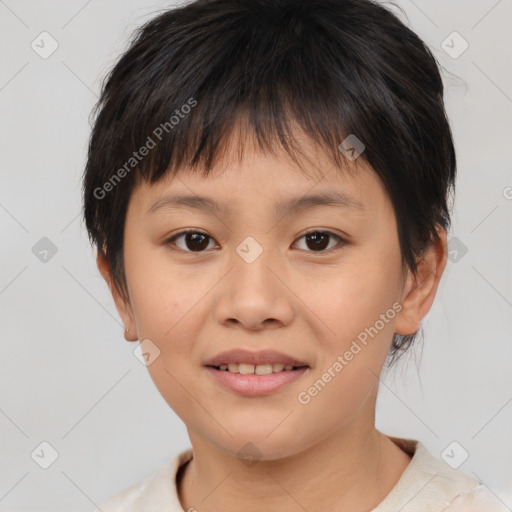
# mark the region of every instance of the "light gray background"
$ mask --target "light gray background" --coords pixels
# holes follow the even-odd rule
[[[1,441],[0,508],[5,511],[89,511],[109,496],[146,476],[189,443],[185,427],[160,396],[143,365],[132,355],[137,343],[127,344],[108,289],[100,277],[80,216],[80,183],[89,132],[88,116],[97,98],[101,79],[125,47],[132,30],[170,2],[77,0],[65,1],[0,0],[0,45],[2,56],[0,71],[0,220],[2,239],[0,274],[1,355],[0,437]],[[512,291],[511,280],[512,181],[511,164],[512,58],[511,1],[405,1],[399,2],[407,14],[410,26],[427,42],[445,69],[447,111],[453,128],[458,159],[458,188],[450,240],[456,237],[468,248],[467,253],[448,263],[434,306],[424,321],[425,341],[418,373],[412,357],[382,382],[377,411],[377,426],[386,433],[421,440],[437,457],[454,440],[470,453],[460,469],[483,480],[508,506],[512,508],[512,342]],[[43,440],[51,444],[59,455],[54,464],[44,471],[30,456]],[[43,60],[30,46],[42,31],[48,31],[60,46],[51,56]],[[442,49],[441,42],[455,30],[469,43],[469,48],[455,60]],[[44,264],[31,251],[42,237],[50,238],[58,252]]]

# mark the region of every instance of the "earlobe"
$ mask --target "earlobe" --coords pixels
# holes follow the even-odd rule
[[[413,334],[419,330],[421,320],[426,316],[432,305],[442,276],[447,263],[447,238],[446,231],[440,227],[438,229],[438,240],[431,245],[422,257],[417,266],[417,270],[414,274],[409,270],[403,290],[402,303],[402,309],[396,319],[395,326],[395,332],[402,335]]]
[[[112,294],[116,308],[124,324],[124,337],[126,341],[138,341],[138,337],[131,304],[118,289],[115,283],[107,260],[104,253],[102,251],[98,251],[96,261],[100,273],[105,280]]]

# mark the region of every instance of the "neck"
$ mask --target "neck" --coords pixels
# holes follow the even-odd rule
[[[364,429],[358,423],[337,431],[308,449],[277,460],[261,460],[250,467],[239,459],[191,432],[189,434],[194,450],[194,458],[188,463],[178,487],[179,498],[184,510],[218,511],[231,512],[242,510],[249,512],[265,510],[279,510],[285,512],[304,510],[310,512],[344,510],[362,511],[371,510],[379,504],[396,484],[411,459],[388,438],[373,427]]]

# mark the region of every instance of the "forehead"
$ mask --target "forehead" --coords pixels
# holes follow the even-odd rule
[[[376,204],[377,196],[385,193],[379,178],[367,162],[360,157],[354,161],[341,157],[342,167],[334,162],[329,152],[317,144],[299,130],[295,131],[290,143],[290,152],[278,144],[269,149],[260,147],[255,141],[255,137],[245,132],[235,130],[223,150],[222,156],[208,173],[200,167],[181,168],[174,172],[170,172],[154,184],[142,181],[134,192],[145,212],[152,213],[175,207],[185,207],[207,210],[220,214],[233,214],[242,207],[248,208],[257,203],[263,202],[279,216],[287,212],[298,212],[312,206],[325,204],[338,205],[353,213],[366,211]]]

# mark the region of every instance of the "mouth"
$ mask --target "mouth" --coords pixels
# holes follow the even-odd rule
[[[286,372],[296,371],[309,368],[309,365],[303,365],[297,366],[291,365],[287,365],[280,363],[267,363],[261,364],[239,363],[228,363],[230,364],[212,365],[205,365],[208,367],[223,372],[246,375],[256,375],[260,376]]]
[[[266,364],[258,364],[258,365],[239,363],[229,363],[228,365],[222,364],[218,366],[212,365],[206,365],[205,368],[212,378],[215,385],[219,384],[224,388],[238,395],[249,397],[261,397],[270,395],[291,384],[295,383],[312,369],[308,366],[301,366],[283,365],[282,363]]]
[[[212,379],[212,384],[221,386],[239,395],[255,397],[268,395],[295,382],[311,371],[311,367],[305,360],[270,349],[266,349],[255,352],[240,348],[221,353],[208,360],[204,361],[203,365]]]

